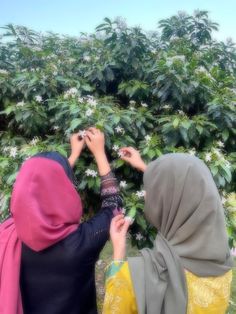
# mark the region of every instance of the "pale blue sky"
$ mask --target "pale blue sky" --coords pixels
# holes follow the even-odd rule
[[[220,24],[220,31],[217,37],[221,39],[225,39],[231,36],[236,42],[236,37],[235,33],[236,27],[236,0],[83,0],[85,1],[77,0],[0,0],[0,26],[10,23],[27,26],[40,31],[52,31],[63,34],[77,35],[81,32],[92,32],[97,25],[102,22],[104,17],[108,17],[113,18],[117,16],[125,17],[129,25],[140,25],[146,30],[152,30],[156,29],[158,20],[171,16],[180,10],[184,10],[191,14],[195,9],[201,9],[210,11],[210,18]]]

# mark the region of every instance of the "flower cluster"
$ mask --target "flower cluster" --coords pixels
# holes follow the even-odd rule
[[[71,98],[69,97],[75,98],[75,97],[78,93],[78,89],[74,87],[72,88],[71,88],[64,93],[64,99],[66,99]]]
[[[18,151],[17,147],[13,146],[13,147],[8,146],[10,147],[4,147],[3,150],[6,154],[7,152],[9,153],[9,157],[15,158],[17,155]]]
[[[139,199],[144,197],[145,195],[145,191],[143,190],[139,191],[137,191],[135,195],[136,195]]]
[[[35,100],[40,103],[43,101],[42,96],[38,95],[36,97],[35,95]]]
[[[23,101],[21,101],[17,103],[16,106],[17,107],[24,107],[25,106],[25,102]]]
[[[87,169],[85,172],[86,176],[97,177],[98,174],[97,171],[91,169]]]
[[[125,181],[120,181],[120,187],[122,188],[126,188],[127,184],[127,182]]]

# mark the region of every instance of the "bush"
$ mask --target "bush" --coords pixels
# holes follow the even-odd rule
[[[192,16],[182,13],[159,22],[159,32],[146,33],[137,27],[129,28],[120,18],[113,21],[107,18],[97,28],[94,34],[83,34],[78,38],[38,33],[21,26],[8,25],[4,27],[0,42],[0,131],[1,145],[0,152],[1,198],[2,208],[1,219],[7,216],[11,189],[20,165],[24,159],[38,152],[56,150],[66,156],[69,152],[68,137],[70,133],[84,129],[93,124],[105,132],[109,157],[120,181],[126,209],[130,215],[136,218],[131,231],[133,243],[141,247],[151,244],[155,236],[155,232],[142,215],[143,207],[142,181],[141,175],[129,167],[119,158],[118,149],[122,146],[135,146],[140,150],[146,163],[167,152],[186,152],[197,155],[207,163],[222,195],[227,220],[231,246],[235,245],[236,237],[235,209],[236,165],[235,141],[236,129],[235,125],[236,117],[235,105],[236,99],[236,52],[233,44],[230,40],[225,43],[212,39],[212,31],[217,29],[217,25],[209,20],[207,12],[198,10]],[[97,171],[92,156],[86,151],[81,157],[75,170],[81,195],[87,212],[91,214],[99,208],[99,179],[95,172],[85,171],[89,169]]]

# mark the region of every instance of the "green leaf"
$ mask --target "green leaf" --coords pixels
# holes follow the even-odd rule
[[[172,126],[176,129],[178,127],[179,123],[180,122],[178,118],[175,118],[172,124],[174,125]]]

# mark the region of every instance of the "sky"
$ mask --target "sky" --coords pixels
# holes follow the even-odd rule
[[[158,21],[163,18],[167,18],[175,14],[179,11],[185,11],[191,14],[195,9],[208,10],[210,13],[210,18],[221,25],[219,33],[214,35],[217,39],[224,40],[230,36],[236,42],[236,0],[139,0],[45,0],[0,0],[0,27],[10,23],[27,26],[37,31],[52,31],[56,33],[73,35],[77,36],[81,32],[85,32],[89,33],[94,31],[95,27],[103,21],[104,17],[114,18],[118,16],[125,18],[128,25],[133,26],[139,25],[145,30],[156,30]]]

